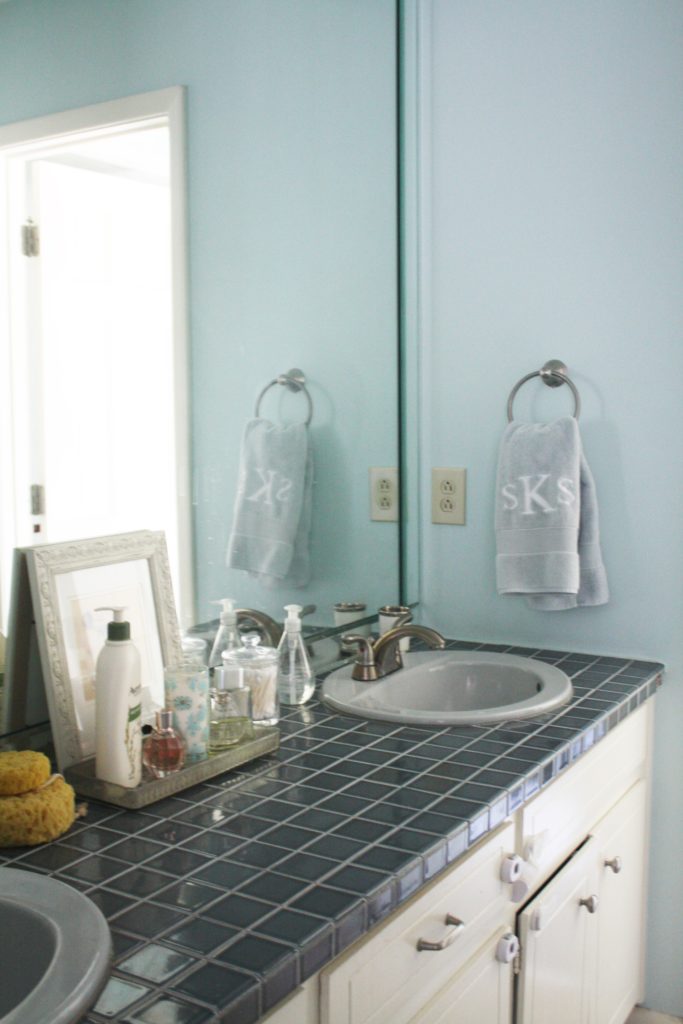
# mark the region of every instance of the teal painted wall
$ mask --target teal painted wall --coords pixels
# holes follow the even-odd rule
[[[648,941],[647,1005],[683,1015],[683,891],[679,881],[683,852],[683,469],[683,199],[683,6],[676,0],[573,0],[568,4],[539,0],[433,0],[432,11],[431,115],[432,119],[430,253],[432,271],[425,282],[432,334],[422,353],[422,467],[455,465],[468,467],[467,525],[462,528],[431,526],[427,498],[423,493],[422,619],[453,636],[662,659],[669,669],[657,701]],[[530,611],[521,600],[495,594],[493,502],[497,450],[512,385],[551,357],[564,359],[582,396],[581,434],[598,487],[604,555],[613,596],[607,607],[546,614]],[[515,417],[545,419],[571,411],[571,395],[530,382],[515,402]]]
[[[208,602],[224,595],[275,613],[300,594],[286,590],[265,591],[247,576],[224,568],[242,430],[261,388],[276,375],[298,365],[307,373],[315,406],[312,434],[316,463],[312,551],[315,578],[302,597],[318,602],[324,620],[335,601],[363,598],[373,607],[398,599],[397,526],[369,522],[368,466],[397,465],[395,74],[395,10],[391,0],[113,0],[13,0],[0,4],[0,124],[174,85],[187,86],[194,498],[199,619],[216,615]],[[261,412],[277,416],[272,393]]]

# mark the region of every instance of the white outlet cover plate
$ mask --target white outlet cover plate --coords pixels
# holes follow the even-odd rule
[[[372,521],[391,522],[397,522],[399,505],[398,484],[398,467],[370,467],[369,472],[370,498],[370,517]]]
[[[436,524],[455,525],[465,525],[466,517],[466,469],[451,467],[433,467],[432,472],[432,522]]]

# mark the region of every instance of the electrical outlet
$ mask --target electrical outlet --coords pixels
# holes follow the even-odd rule
[[[432,468],[432,522],[438,524],[465,525],[466,491],[466,468]]]
[[[372,521],[394,522],[398,521],[399,498],[398,493],[398,471],[396,467],[371,467],[369,471],[370,487],[370,517]]]

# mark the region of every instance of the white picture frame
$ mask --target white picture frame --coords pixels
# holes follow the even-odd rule
[[[41,545],[23,549],[27,564],[39,651],[58,769],[62,770],[95,754],[94,721],[95,696],[94,679],[97,656],[106,638],[106,626],[113,616],[94,610],[103,607],[126,606],[126,618],[131,624],[131,637],[141,656],[143,722],[152,719],[154,709],[164,705],[163,668],[180,662],[182,650],[165,538],[162,531],[140,531],[71,542]]]

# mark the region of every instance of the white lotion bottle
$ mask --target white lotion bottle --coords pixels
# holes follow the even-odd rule
[[[97,659],[95,678],[95,717],[96,721],[95,740],[96,778],[127,788],[134,788],[140,784],[142,768],[141,743],[141,677],[139,653],[130,638],[130,623],[124,619],[125,607],[104,607],[95,610],[113,612],[113,620],[108,623],[107,639]]]
[[[300,615],[303,609],[298,605],[288,605],[283,609],[287,612],[283,634],[278,647],[278,691],[280,702],[287,705],[297,705],[305,703],[312,697],[315,689],[315,679],[310,665],[302,635],[302,627]]]

